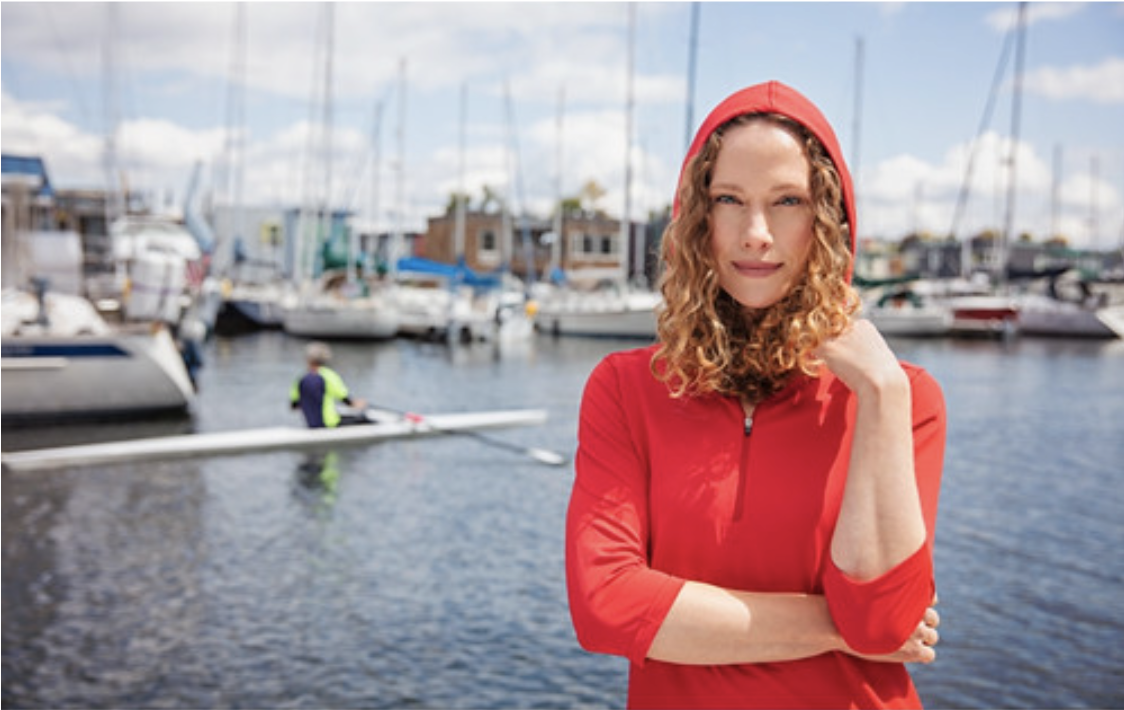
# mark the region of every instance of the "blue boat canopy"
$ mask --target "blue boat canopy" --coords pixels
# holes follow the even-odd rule
[[[480,288],[492,288],[501,286],[501,278],[499,274],[480,274],[472,270],[462,261],[456,265],[439,262],[419,257],[403,257],[397,263],[398,271],[424,274],[442,277],[454,283],[461,283]]]
[[[45,197],[52,197],[54,192],[49,179],[44,162],[39,156],[21,156],[3,153],[0,157],[0,172],[5,176],[14,175],[27,176],[40,181],[37,195]]]

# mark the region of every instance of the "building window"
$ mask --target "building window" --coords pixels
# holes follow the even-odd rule
[[[483,230],[478,234],[477,247],[477,259],[479,263],[486,265],[499,265],[501,258],[498,236],[493,230]]]
[[[619,255],[619,240],[617,235],[610,234],[578,233],[569,235],[571,248],[569,253],[575,257],[588,259],[610,257],[615,257]]]

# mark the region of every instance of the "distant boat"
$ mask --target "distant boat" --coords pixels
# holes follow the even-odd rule
[[[222,287],[223,303],[216,317],[215,332],[224,335],[261,330],[280,329],[284,326],[284,297],[286,292],[285,283],[278,280],[270,282],[259,283],[243,281],[239,282],[224,282]]]
[[[329,339],[380,340],[394,338],[399,331],[400,319],[392,286],[369,280],[348,281],[340,272],[332,271],[324,274],[317,285],[289,296],[284,308],[283,325],[285,332],[293,336]]]
[[[632,288],[626,285],[616,284],[609,287],[586,291],[568,287],[553,287],[541,290],[536,298],[535,323],[539,331],[555,335],[572,336],[613,337],[654,340],[656,336],[657,310],[662,304],[662,296],[656,292]]]
[[[1084,304],[1061,301],[1040,295],[1028,295],[1019,298],[1018,331],[1024,335],[1098,338],[1113,338],[1122,337],[1108,324],[1112,322],[1111,308],[1090,306]],[[1107,317],[1102,319],[1102,310]]]
[[[536,326],[540,331],[557,335],[632,338],[650,341],[656,339],[657,311],[662,305],[662,294],[635,285],[643,278],[639,272],[628,278],[628,256],[635,232],[631,216],[633,124],[634,103],[633,88],[636,20],[634,7],[629,5],[628,54],[626,85],[626,134],[624,144],[624,202],[617,253],[618,266],[604,270],[596,268],[570,270],[561,284],[540,284],[534,296]],[[643,264],[643,248],[637,248],[637,269]]]
[[[169,217],[127,215],[112,222],[110,233],[113,247],[114,283],[108,298],[118,299],[122,318],[131,321],[157,320],[172,325],[179,325],[189,314],[200,319],[206,327],[212,326],[220,301],[217,289],[207,287],[207,263],[203,252],[192,233],[181,223]]]
[[[1044,292],[1032,292],[1017,296],[1019,333],[1027,335],[1095,338],[1110,338],[1124,337],[1112,328],[1113,313],[1123,308],[1121,304],[1110,305],[1107,293],[1094,293],[1085,282],[1072,278],[1068,279],[1062,274],[1054,274],[1049,279],[1048,285]]]
[[[949,311],[953,318],[948,332],[953,335],[982,336],[1004,336],[1014,334],[1018,327],[1018,304],[1014,298],[997,292],[988,282],[960,278],[956,279],[929,279],[917,282],[914,287],[930,304]]]
[[[1012,334],[1018,330],[1018,305],[1012,298],[1000,295],[981,294],[973,295],[951,296],[943,302],[951,310],[953,318],[951,332],[964,335],[999,335]]]
[[[526,313],[522,282],[510,274],[479,274],[463,265],[447,264],[417,257],[409,257],[398,260],[396,272],[395,296],[400,318],[400,333],[405,336],[464,343],[500,339],[510,341],[520,338],[529,338],[533,333],[533,323]]]
[[[892,336],[910,336],[927,337],[948,335],[953,325],[953,314],[949,308],[925,298],[914,290],[907,287],[898,287],[881,292],[877,298],[870,301],[864,306],[863,315],[873,323],[882,334]]]
[[[1124,338],[1124,305],[1117,305],[1104,308],[1097,311],[1097,317],[1101,322],[1115,333],[1118,338]]]
[[[79,418],[134,417],[155,413],[186,411],[194,398],[194,387],[182,356],[167,327],[158,322],[108,325],[85,298],[59,293],[32,294],[24,291],[8,290],[3,293],[3,334],[1,367],[3,374],[2,415],[5,423]]]

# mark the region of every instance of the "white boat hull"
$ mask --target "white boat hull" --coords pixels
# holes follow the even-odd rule
[[[1012,300],[1001,296],[960,296],[946,299],[942,303],[953,312],[952,332],[970,335],[1001,335],[1015,332],[1018,326],[1018,307]]]
[[[283,327],[284,309],[283,305],[284,289],[280,284],[272,283],[259,284],[251,283],[225,284],[222,307],[216,322],[218,330],[233,332],[242,330],[279,329]]]
[[[545,410],[503,410],[497,411],[437,414],[420,417],[406,417],[384,412],[376,424],[348,426],[331,429],[309,429],[283,427],[174,436],[6,453],[1,454],[4,468],[21,471],[158,459],[167,459],[207,455],[238,455],[274,449],[318,449],[404,438],[430,436],[495,428],[541,424],[548,418]]]
[[[1035,298],[1024,301],[1020,306],[1018,318],[1018,329],[1021,334],[1028,335],[1095,338],[1113,338],[1118,337],[1116,332],[1098,316],[1098,309],[1084,307],[1079,304],[1059,301],[1047,298]]]
[[[1120,338],[1124,338],[1124,305],[1117,305],[1102,308],[1097,311],[1097,317],[1103,324],[1115,333],[1116,337]]]
[[[394,338],[399,330],[400,321],[396,310],[381,299],[363,299],[343,300],[326,298],[294,305],[285,309],[283,324],[285,332],[295,336],[331,339],[353,339],[376,340]]]
[[[952,328],[953,318],[951,312],[943,308],[935,306],[933,307],[875,307],[863,312],[865,316],[870,320],[883,335],[898,336],[932,337],[947,335]]]
[[[565,297],[542,303],[535,316],[535,322],[540,331],[560,335],[655,339],[657,326],[657,310],[662,298],[656,293],[635,293],[622,296],[599,294],[587,294]]]
[[[161,330],[101,335],[51,336],[17,335],[4,337],[2,364],[3,381],[2,408],[4,421],[133,415],[165,411],[185,410],[194,399],[194,390],[179,352],[167,331]]]

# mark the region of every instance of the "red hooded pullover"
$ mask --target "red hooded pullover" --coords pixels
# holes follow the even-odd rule
[[[575,479],[567,520],[566,561],[570,610],[579,641],[586,650],[625,656],[630,660],[629,707],[843,708],[917,707],[921,704],[904,664],[870,662],[839,651],[791,662],[712,666],[679,665],[646,659],[651,643],[686,579],[738,590],[825,595],[835,625],[851,648],[868,655],[895,652],[910,636],[934,596],[932,548],[945,437],[945,409],[939,385],[922,369],[903,363],[912,387],[915,468],[928,534],[920,551],[877,579],[861,582],[848,577],[831,561],[830,546],[847,474],[855,414],[853,393],[824,368],[818,377],[794,376],[782,391],[757,405],[750,430],[738,399],[719,395],[671,397],[667,385],[655,379],[649,369],[655,346],[608,355],[588,379],[581,406]],[[825,146],[843,180],[846,216],[855,234],[854,190],[833,130],[815,106],[791,88],[772,81],[737,92],[713,110],[696,135],[683,167],[718,126],[740,114],[764,112],[786,115],[810,129]]]

